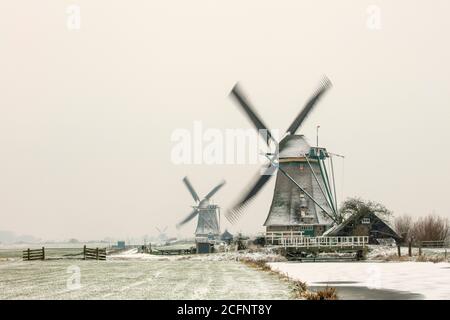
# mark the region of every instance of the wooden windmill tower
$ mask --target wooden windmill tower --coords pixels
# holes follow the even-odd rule
[[[184,177],[183,181],[194,199],[195,203],[193,207],[193,211],[177,224],[177,228],[178,228],[190,221],[198,215],[197,226],[195,232],[196,238],[207,238],[216,239],[220,233],[220,207],[215,204],[211,204],[210,200],[215,193],[225,184],[225,180],[221,182],[215,187],[201,200],[187,177]]]
[[[295,134],[321,97],[331,85],[329,79],[324,79],[320,86],[287,130],[284,138],[278,143],[245,98],[237,85],[233,88],[231,95],[239,104],[260,133],[266,139],[267,144],[274,143],[279,147],[276,153],[266,155],[270,161],[256,177],[247,190],[237,203],[226,215],[231,222],[235,222],[243,212],[244,207],[249,203],[276,172],[276,182],[272,201],[269,212],[264,224],[267,233],[287,233],[294,232],[306,236],[316,236],[320,235],[333,224],[337,221],[338,216],[334,184],[331,179],[334,173],[328,171],[326,162],[330,155],[325,148],[311,147],[304,136]]]

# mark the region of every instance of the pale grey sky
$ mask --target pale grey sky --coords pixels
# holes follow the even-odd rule
[[[48,239],[78,238],[131,237],[155,233],[155,227],[168,225],[170,234],[177,234],[174,225],[189,212],[192,200],[181,180],[187,174],[199,193],[204,194],[224,177],[228,183],[214,199],[225,209],[232,205],[242,189],[258,169],[258,165],[172,165],[170,157],[172,131],[178,128],[191,129],[195,120],[201,120],[206,128],[251,128],[250,124],[227,95],[234,84],[239,81],[269,127],[285,130],[325,73],[335,85],[319,104],[300,132],[314,142],[316,125],[321,124],[321,145],[346,156],[344,174],[341,161],[336,161],[339,192],[346,196],[358,196],[382,202],[397,214],[407,213],[416,216],[432,212],[449,217],[450,141],[449,117],[450,89],[449,1],[445,0],[425,1],[255,1],[108,1],[104,0],[32,1],[17,0],[0,3],[0,229],[31,234]],[[261,231],[270,204],[275,178],[248,208],[246,216],[230,230]],[[81,30],[68,30],[66,9],[73,3],[81,8]],[[377,5],[381,10],[381,30],[367,28],[367,7]],[[192,234],[195,226],[191,223],[181,230],[182,235]]]

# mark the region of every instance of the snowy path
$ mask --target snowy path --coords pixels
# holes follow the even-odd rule
[[[287,274],[292,278],[307,282],[311,286],[322,286],[327,285],[337,287],[357,287],[373,289],[386,289],[420,294],[424,299],[450,299],[450,263],[414,262],[402,262],[370,263],[366,262],[360,263],[356,262],[350,263],[301,263],[277,262],[275,263],[270,263],[271,268]]]

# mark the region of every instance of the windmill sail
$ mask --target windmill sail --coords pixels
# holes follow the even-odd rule
[[[325,77],[319,87],[301,110],[287,130],[287,135],[278,143],[278,164],[271,158],[271,164],[262,169],[268,174],[260,174],[251,182],[250,186],[232,209],[227,212],[226,217],[233,223],[239,219],[248,203],[252,200],[267,183],[272,176],[269,172],[279,168],[276,176],[275,189],[270,209],[264,225],[267,232],[299,231],[308,235],[320,235],[335,221],[336,209],[335,199],[332,195],[331,189],[323,159],[329,157],[325,148],[314,148],[309,145],[304,136],[295,134],[321,98],[330,87],[332,83]],[[257,130],[263,129],[270,133],[266,126],[249,103],[243,96],[239,87],[235,86],[231,93]],[[269,134],[270,138],[274,141],[273,137]]]

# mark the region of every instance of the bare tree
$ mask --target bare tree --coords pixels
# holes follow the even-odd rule
[[[401,236],[403,241],[405,242],[409,242],[412,238],[412,233],[414,225],[412,217],[408,215],[401,215],[403,216],[396,217],[394,221],[394,228],[397,233]]]
[[[441,217],[433,215],[430,215],[420,218],[415,222],[413,226],[412,235],[416,241],[439,241],[447,239],[449,232],[449,222],[448,218]]]
[[[349,217],[354,214],[361,214],[372,213],[377,215],[380,219],[387,220],[392,216],[392,211],[388,210],[383,204],[373,201],[364,200],[360,198],[347,198],[343,203],[340,208],[338,217],[338,222],[340,223],[345,220]]]

